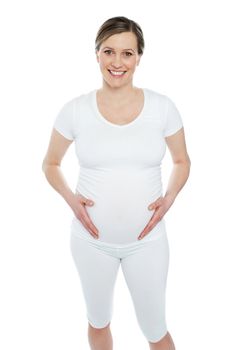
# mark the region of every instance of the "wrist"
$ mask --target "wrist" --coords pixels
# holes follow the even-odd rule
[[[70,190],[66,192],[63,196],[64,200],[67,202],[70,207],[72,207],[74,200],[75,194]]]
[[[168,193],[169,192],[165,193],[164,198],[168,200],[169,202],[173,203],[174,202],[177,195],[176,194]]]

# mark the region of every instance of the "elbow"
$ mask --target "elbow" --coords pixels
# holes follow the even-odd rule
[[[42,166],[42,171],[45,173],[49,165],[47,158],[46,157],[43,159]]]
[[[188,164],[186,165],[190,167],[191,165],[191,160],[188,153],[187,154],[187,150],[184,155],[182,160],[183,162],[183,163]]]
[[[49,162],[45,159],[47,158],[45,158],[42,163],[42,170],[45,174],[47,170],[47,169],[52,166],[56,166],[54,167],[60,166],[60,163],[58,162]]]
[[[47,165],[45,161],[43,159],[42,166],[42,171],[45,173]]]
[[[183,169],[184,172],[188,174],[187,175],[188,177],[190,172],[191,166],[191,161],[188,155],[187,157],[186,157],[182,159],[177,160],[174,162],[174,166],[178,166]]]
[[[187,157],[187,158],[174,161],[174,163],[173,161],[174,165],[180,165],[185,166],[190,168],[191,166],[191,161],[189,157]]]
[[[191,169],[191,161],[188,155],[187,158],[187,159],[185,163],[186,165],[187,173],[187,177],[189,177]]]
[[[188,154],[187,156],[187,162],[189,166],[190,168],[191,166],[191,160]]]
[[[189,169],[190,171],[191,165],[191,161],[189,157],[189,155],[186,160],[184,162],[185,166],[186,164],[187,169]]]
[[[188,167],[191,167],[191,160],[188,154],[186,158],[184,161],[185,165],[186,163]]]

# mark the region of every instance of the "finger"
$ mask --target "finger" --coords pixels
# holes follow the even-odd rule
[[[92,222],[87,212],[84,207],[86,205],[90,206],[94,205],[94,204],[93,200],[91,200],[82,196],[81,197],[81,201],[80,201],[84,206],[83,206],[84,210],[82,211],[83,215],[83,219],[85,222],[89,230],[92,230],[94,234],[98,235],[98,230]]]
[[[153,228],[162,218],[163,217],[159,214],[156,214],[153,218]]]
[[[84,197],[81,198],[81,203],[85,205],[91,206],[94,205],[94,202],[91,200]]]
[[[84,207],[81,213],[82,219],[82,220],[85,224],[85,227],[92,233],[98,237],[98,230],[91,220],[88,214],[85,209]]]
[[[155,209],[161,205],[163,198],[161,197],[159,197],[155,202],[151,203],[148,207],[149,210],[151,210]]]
[[[97,228],[90,219],[88,216],[85,220],[87,225],[92,232],[98,237],[98,230]]]
[[[83,225],[87,230],[94,238],[98,238],[99,237],[98,234],[97,234],[87,225],[86,221],[82,220],[81,221]]]
[[[150,221],[145,227],[138,237],[138,239],[142,239],[152,228],[152,225]]]
[[[84,226],[94,238],[98,238],[99,237],[98,235],[98,231],[96,227],[90,222],[85,219],[83,219],[81,220]]]
[[[158,213],[156,213],[145,227],[138,237],[138,239],[141,239],[152,230],[161,219],[161,215]]]
[[[90,199],[87,198],[80,193],[78,192],[77,191],[76,196],[77,196],[80,203],[86,205],[93,205],[94,203],[94,201]]]

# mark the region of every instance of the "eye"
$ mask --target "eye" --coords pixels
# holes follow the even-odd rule
[[[107,49],[109,50],[106,50],[103,52],[108,54],[113,50]]]
[[[129,56],[127,57],[132,56],[132,53],[130,52],[125,52],[126,56]]]

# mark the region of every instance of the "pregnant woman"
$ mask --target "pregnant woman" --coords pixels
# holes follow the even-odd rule
[[[95,43],[96,58],[103,78],[102,87],[75,97],[64,104],[55,119],[48,149],[43,162],[43,170],[49,183],[66,201],[74,213],[70,229],[70,246],[73,259],[79,275],[86,306],[88,325],[88,338],[91,350],[112,350],[113,342],[110,327],[113,311],[113,298],[115,284],[120,264],[133,302],[138,323],[152,350],[174,350],[175,346],[166,324],[165,305],[166,284],[169,261],[169,249],[164,217],[187,180],[190,170],[190,159],[187,152],[182,119],[174,103],[169,97],[148,88],[140,88],[133,85],[133,76],[143,54],[144,42],[142,30],[136,22],[125,17],[115,17],[106,20],[98,30]],[[78,181],[74,193],[69,187],[60,169],[61,161],[66,151],[73,141],[80,168]],[[166,150],[167,145],[173,161],[173,168],[165,194],[163,195],[160,166]]]

